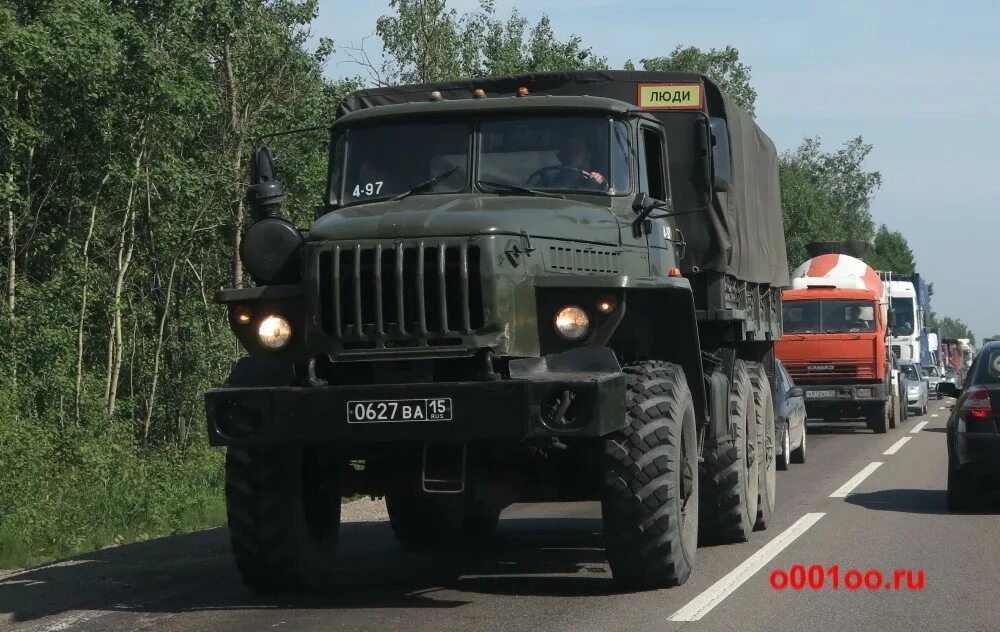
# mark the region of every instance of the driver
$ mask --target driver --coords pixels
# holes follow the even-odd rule
[[[848,306],[847,311],[846,326],[850,329],[868,329],[869,326],[867,321],[861,319],[861,309],[857,306]]]
[[[577,188],[581,186],[588,188],[601,188],[605,183],[605,176],[600,172],[593,169],[591,153],[587,143],[582,136],[570,136],[565,141],[562,148],[557,152],[557,157],[563,168],[556,173],[552,175],[549,186],[564,188]]]

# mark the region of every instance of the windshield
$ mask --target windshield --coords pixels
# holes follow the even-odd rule
[[[331,202],[345,205],[386,199],[405,194],[452,193],[468,190],[472,131],[479,130],[478,181],[481,190],[500,192],[505,187],[527,193],[524,189],[621,195],[631,193],[629,126],[624,122],[605,117],[585,116],[497,118],[479,120],[382,123],[347,129],[335,137],[329,174]]]
[[[920,381],[921,378],[917,370],[915,365],[911,364],[902,364],[900,367],[900,371],[904,374],[906,378],[912,381]]]
[[[424,193],[458,192],[464,189],[468,180],[468,162],[471,128],[468,122],[429,122],[386,124],[375,126],[354,128],[345,133],[342,150],[339,146],[334,155],[331,176],[334,191],[340,190],[340,204],[346,204],[390,198],[404,193],[442,174],[448,175],[419,192]]]
[[[893,314],[893,326],[890,333],[895,336],[908,336],[914,334],[914,322],[915,318],[914,301],[912,298],[891,298],[891,307]]]
[[[841,300],[811,300],[791,301],[783,303],[784,331],[792,333],[870,332],[875,330],[875,304],[865,301]]]
[[[629,146],[628,126],[623,122],[594,117],[561,117],[483,120],[479,127],[481,141],[479,161],[479,178],[482,183],[504,184],[533,189],[572,192],[601,192],[613,195],[629,193],[630,187],[628,164]]]

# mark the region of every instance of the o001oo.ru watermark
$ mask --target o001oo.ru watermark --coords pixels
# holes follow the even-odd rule
[[[842,569],[838,564],[827,567],[819,565],[806,566],[799,564],[786,569],[775,569],[770,575],[770,586],[777,591],[792,590],[800,591],[806,589],[817,591],[827,589],[838,590],[842,588],[852,591],[864,590],[871,591],[919,591],[924,589],[924,569],[899,569],[883,572],[877,569]]]

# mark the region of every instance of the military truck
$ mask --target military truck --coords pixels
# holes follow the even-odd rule
[[[623,587],[682,585],[689,577],[699,542],[738,542],[769,525],[776,500],[773,400],[773,344],[781,335],[780,291],[788,282],[775,148],[758,126],[711,80],[697,74],[613,71],[552,73],[364,90],[345,98],[331,129],[328,187],[311,229],[299,228],[282,216],[283,191],[266,148],[256,150],[248,195],[254,221],[245,231],[240,256],[256,287],[221,290],[216,299],[227,307],[232,328],[248,355],[235,364],[225,384],[206,393],[210,442],[227,447],[226,492],[232,547],[244,582],[257,591],[318,588],[337,580],[334,561],[342,496],[384,496],[392,530],[405,549],[418,551],[457,542],[472,546],[496,528],[501,510],[515,502],[600,501],[610,570]]]

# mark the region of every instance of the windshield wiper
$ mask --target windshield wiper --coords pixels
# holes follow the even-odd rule
[[[403,199],[411,195],[423,192],[431,188],[458,170],[458,165],[427,180],[418,184],[409,190],[395,196],[389,199],[394,201]]]
[[[561,199],[565,199],[564,195],[552,193],[508,183],[479,180],[477,184],[486,186],[488,192],[499,193],[511,193],[520,195],[549,197]]]

